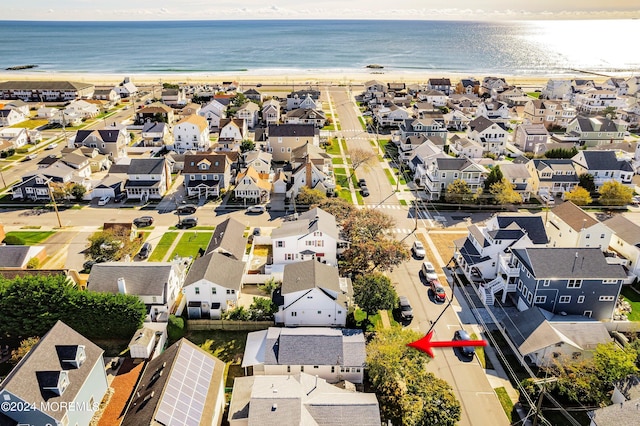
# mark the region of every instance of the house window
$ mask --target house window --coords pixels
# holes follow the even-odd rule
[[[542,283],[543,286],[548,287],[550,284],[550,280],[543,280]]]
[[[157,303],[157,298],[156,296],[152,296],[152,303]]]
[[[573,280],[568,280],[567,288],[581,288],[582,282],[582,280],[572,279]]]
[[[570,303],[571,299],[571,296],[560,296],[559,301],[559,303]]]
[[[335,373],[335,366],[331,366],[331,373]]]
[[[285,242],[283,241],[276,241],[276,247],[279,248],[284,248],[285,246]]]
[[[199,287],[195,287],[195,294],[198,295],[200,294],[200,290]]]
[[[217,290],[216,287],[212,287],[212,295],[216,295],[217,294]]]
[[[312,367],[315,369],[318,369],[319,367],[320,366],[316,365]]]
[[[588,310],[586,311],[584,311],[583,316],[590,318],[591,318],[592,314],[592,311]]]
[[[584,295],[580,295],[579,297],[578,295],[577,302],[578,303],[583,303],[585,298],[585,296]]]
[[[602,282],[602,284],[618,284],[618,280],[616,279],[603,279]]]
[[[291,371],[291,366],[288,365],[287,368],[287,373],[290,373]]]
[[[536,296],[535,301],[536,304],[544,304],[546,301],[546,296]]]
[[[600,296],[598,300],[602,302],[609,301],[613,301],[615,297],[613,296]]]
[[[304,366],[301,366],[300,369],[301,372],[304,372]]]
[[[518,285],[517,287],[519,291],[522,291],[523,284],[521,280],[518,281]]]
[[[533,293],[529,292],[527,295],[527,302],[530,303],[531,303],[532,299]]]
[[[233,294],[235,294],[235,290],[231,289],[227,289],[227,294],[235,295]]]
[[[339,309],[337,313],[339,314],[342,314],[342,311],[340,310]]]
[[[605,234],[601,234],[600,236],[600,240],[601,239],[605,238]]]
[[[588,239],[590,238],[590,234],[587,234],[585,238]]]
[[[317,314],[321,314],[323,312],[321,311],[317,311]]]
[[[285,254],[285,260],[290,261],[294,260],[294,255],[290,253],[286,253],[288,254]]]
[[[297,312],[293,311],[295,312],[291,312],[291,316],[294,317],[298,316],[297,315]]]

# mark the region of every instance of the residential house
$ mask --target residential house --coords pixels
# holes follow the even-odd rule
[[[334,216],[317,207],[300,214],[296,220],[283,222],[280,227],[273,230],[271,235],[273,259],[273,264],[286,264],[308,260],[318,260],[336,267],[338,246],[343,243],[339,236],[339,230]]]
[[[287,193],[289,198],[293,198],[298,194],[302,187],[319,190],[326,194],[335,191],[335,182],[331,170],[318,165],[312,160],[311,156],[305,156],[302,163],[293,162],[291,166],[296,167],[290,173],[289,184],[287,188]]]
[[[0,126],[11,126],[22,122],[27,120],[29,116],[26,116],[17,110],[10,108],[4,108],[0,110]]]
[[[136,159],[132,159],[129,165],[125,187],[128,199],[138,199],[145,202],[151,199],[160,200],[171,186],[172,180],[168,161],[164,158],[140,158]]]
[[[5,110],[6,109],[11,109],[15,110],[21,114],[28,118],[30,115],[30,108],[29,104],[19,99],[18,100],[14,100],[10,101],[7,102],[3,101]]]
[[[505,102],[488,100],[479,103],[476,109],[475,116],[478,117],[484,117],[495,122],[505,123],[509,120],[510,116],[510,110],[508,106]]]
[[[486,97],[490,97],[496,99],[498,94],[508,89],[510,86],[505,79],[496,77],[489,76],[484,78],[480,86],[479,91],[479,95]]]
[[[346,319],[353,294],[350,278],[339,278],[338,269],[333,266],[321,263],[314,260],[308,260],[286,264],[284,269],[281,287],[274,292],[273,299],[279,310],[275,315],[275,321],[287,327],[296,326],[302,326],[345,327]]]
[[[292,150],[292,160],[290,164],[292,168],[297,168],[309,161],[315,165],[321,172],[327,175],[330,175],[333,169],[332,157],[319,147],[305,142],[305,144]]]
[[[421,181],[421,176],[425,174],[427,169],[426,165],[434,162],[436,158],[448,158],[449,156],[443,152],[443,148],[428,140],[413,149],[413,155],[408,162],[409,169],[414,172],[414,181],[419,185]]]
[[[115,126],[102,129],[88,130],[77,130],[73,144],[76,148],[82,147],[97,148],[100,154],[106,155],[112,160],[127,157],[126,148],[130,142],[130,137],[125,127],[118,127]]]
[[[566,135],[576,141],[579,145],[584,146],[591,147],[599,145],[619,143],[624,141],[624,133],[626,130],[626,125],[622,122],[600,117],[592,117],[588,118],[583,116],[578,116],[567,125]]]
[[[561,196],[565,192],[571,192],[579,183],[579,178],[573,165],[573,161],[569,159],[532,159],[527,162],[526,165],[532,178],[532,190],[534,194],[549,194]]]
[[[12,195],[13,199],[18,199],[38,201],[51,201],[51,192],[59,187],[63,187],[75,183],[83,185],[88,192],[91,188],[90,181],[77,175],[76,171],[72,168],[61,162],[57,162],[47,167],[30,172],[21,176],[22,181],[13,186],[12,191]]]
[[[64,81],[48,81],[10,81],[0,82],[0,99],[19,99],[28,102],[47,102],[68,101],[76,99],[90,99],[93,95],[95,88],[94,84]]]
[[[543,124],[521,124],[516,127],[514,139],[514,145],[524,152],[539,152],[538,145],[545,145],[548,141],[549,137],[549,133]]]
[[[628,186],[632,185],[632,179],[634,175],[634,170],[631,161],[622,158],[618,158],[615,151],[611,150],[598,151],[580,150],[572,159],[575,170],[578,175],[588,174],[593,176],[594,183],[597,191],[606,182],[614,181]]]
[[[51,107],[42,106],[37,109],[36,113],[36,117],[40,119],[45,119],[49,120],[55,116],[59,110],[57,108]]]
[[[535,305],[533,308],[511,314],[508,320],[504,321],[503,325],[510,339],[523,357],[528,358],[531,363],[539,367],[550,366],[565,360],[588,359],[592,358],[594,351],[599,344],[606,344],[613,341],[603,323],[580,315],[561,315],[553,314]]]
[[[480,82],[474,78],[468,78],[466,79],[462,79],[456,84],[455,91],[456,94],[461,94],[470,95],[472,94],[479,95]]]
[[[284,328],[270,327],[269,329],[249,333],[242,362],[242,368],[253,367],[253,375],[279,375],[283,376],[299,373],[308,373],[325,380],[330,383],[336,383],[343,380],[358,384],[363,384],[366,353],[364,334],[361,329],[345,329],[321,327],[306,327]]]
[[[510,249],[510,258],[499,266],[508,265],[507,269],[499,270],[499,278],[507,279],[514,278],[518,281],[515,289],[511,290],[517,307],[522,311],[536,306],[555,314],[568,315],[579,315],[602,321],[611,320],[623,281],[627,276],[622,266],[608,263],[601,248],[595,247],[558,247],[550,248],[523,247]]]
[[[568,100],[572,97],[573,89],[571,80],[567,80],[549,79],[544,87],[541,91],[541,97],[544,97],[546,99],[553,99]]]
[[[235,378],[227,420],[230,426],[244,426],[256,424],[270,425],[303,424],[308,420],[309,424],[320,425],[330,424],[345,425],[379,426],[381,421],[377,397],[372,393],[362,393],[328,384],[326,380],[314,376],[314,374],[300,373],[285,376],[252,376]]]
[[[363,94],[363,98],[365,101],[372,98],[377,98],[383,96],[387,91],[386,84],[377,80],[372,80],[365,82],[364,87],[365,89]]]
[[[435,146],[440,150],[444,147],[445,141],[441,137],[435,136],[425,136],[421,134],[408,137],[399,141],[398,151],[399,157],[406,165],[414,156],[417,149],[427,142]]]
[[[118,85],[114,87],[114,91],[115,91],[123,98],[128,98],[137,94],[139,90],[129,77],[125,77]]]
[[[475,114],[478,106],[482,102],[479,97],[475,95],[459,94],[452,94],[449,98],[447,105],[451,110],[459,111],[465,115],[471,117]]]
[[[465,130],[468,126],[472,119],[471,116],[466,114],[459,110],[453,109],[448,112],[442,115],[443,120],[446,128],[456,131],[460,131]]]
[[[618,77],[610,77],[602,83],[602,89],[612,90],[616,96],[623,96],[627,95],[628,85],[627,87],[627,82],[624,78]]]
[[[259,118],[259,113],[260,109],[259,105],[251,101],[248,101],[239,108],[236,112],[236,117],[245,121],[248,127],[252,129],[258,124]]]
[[[38,266],[42,264],[48,256],[44,246],[9,245],[0,245],[0,269],[11,268],[15,268],[26,269],[31,261],[32,262],[36,262]]]
[[[218,142],[217,141],[216,150],[235,151],[239,151],[242,141],[248,138],[249,133],[248,128],[248,122],[243,119],[224,118],[220,120],[219,126],[220,126]]]
[[[498,156],[504,154],[507,140],[508,140],[508,132],[498,124],[483,116],[479,116],[470,122],[466,132],[467,138],[476,141],[482,145],[484,151]]]
[[[82,117],[82,119],[87,119],[95,117],[100,113],[100,108],[95,104],[89,102],[85,100],[74,100],[69,103],[63,110],[70,115],[76,115]]]
[[[30,142],[29,131],[24,128],[0,128],[0,146],[3,146],[2,150],[6,150],[11,148],[15,149],[23,147]]]
[[[245,98],[258,103],[261,103],[263,95],[259,91],[254,88],[251,88],[243,92],[243,94]]]
[[[547,231],[552,247],[597,247],[603,250],[607,250],[611,240],[613,232],[607,226],[591,216],[582,209],[570,201],[565,201],[551,209],[546,220]]]
[[[204,425],[221,426],[225,404],[225,363],[183,337],[146,365],[131,396],[127,409],[120,426],[185,425]]]
[[[87,287],[89,291],[117,294],[125,294],[137,296],[145,305],[147,309],[147,321],[160,322],[167,322],[170,314],[174,313],[185,281],[186,269],[182,262],[105,262],[93,264],[87,282]]]
[[[484,282],[483,288],[498,277],[499,265],[505,262],[510,247],[546,247],[549,242],[542,216],[527,214],[497,214],[490,218],[485,225],[479,225],[473,224],[468,227],[469,233],[467,237],[454,241],[455,249],[455,261],[470,282]],[[493,304],[493,293],[487,293],[484,297],[488,304]],[[505,283],[510,286],[514,286],[516,282],[514,278]]]
[[[176,123],[173,130],[174,142],[173,148],[176,152],[183,153],[188,150],[194,150],[200,152],[209,151],[211,143],[209,136],[209,124],[204,117],[197,115],[192,115],[182,119]]]
[[[90,164],[90,158],[82,154],[82,153],[79,149],[71,152],[63,152],[59,161],[75,170],[75,175],[82,178],[89,178],[92,172]]]
[[[629,272],[637,277],[640,276],[640,226],[621,214],[617,214],[606,220],[602,223],[612,232],[608,249],[627,260],[625,265]]]
[[[615,108],[619,107],[623,107],[623,100],[618,98],[615,92],[611,90],[598,89],[594,88],[581,93],[577,93],[574,98],[573,103],[579,113],[590,115],[600,114],[607,108],[611,107]]]
[[[161,102],[169,106],[181,107],[187,104],[186,92],[184,88],[168,88],[162,90],[161,97]]]
[[[283,118],[284,124],[309,124],[313,125],[318,128],[324,127],[327,121],[325,114],[321,111],[313,109],[302,108],[298,108],[288,112]]]
[[[208,123],[210,131],[219,129],[220,124],[220,120],[226,117],[227,104],[221,102],[217,99],[215,99],[210,102],[202,107],[198,114],[206,119]]]
[[[548,129],[556,127],[566,128],[571,121],[576,117],[576,108],[567,102],[562,101],[534,99],[528,101],[525,105],[523,111],[523,122],[526,124],[542,124]]]
[[[271,190],[271,184],[269,181],[269,176],[260,175],[252,166],[250,166],[242,172],[237,175],[236,180],[236,185],[234,189],[234,197],[238,199],[242,199],[246,202],[259,204],[267,201]]]
[[[437,108],[446,106],[448,99],[448,94],[442,91],[438,90],[427,90],[418,93],[417,98],[422,101],[425,101],[430,104]]]
[[[637,418],[637,412],[640,405],[640,397],[636,397],[634,398],[624,398],[620,401],[607,406],[595,409],[587,413],[590,419],[589,426],[617,426],[629,424],[633,425]]]
[[[519,163],[508,163],[500,164],[499,166],[504,178],[513,185],[514,190],[521,195],[523,202],[528,202],[533,191],[532,178],[525,164]]]
[[[61,321],[57,321],[55,325],[36,343],[0,384],[0,397],[4,403],[0,405],[0,414],[11,419],[5,424],[54,425],[69,425],[88,426],[109,387],[106,372],[102,349]],[[10,409],[28,403],[29,409]]]
[[[93,187],[93,189],[89,195],[90,199],[99,199],[103,197],[108,197],[113,199],[120,194],[126,192],[124,186],[125,181],[123,181],[122,177],[115,175],[107,174],[103,179],[96,183]],[[87,195],[85,193],[85,198]]]
[[[156,122],[148,121],[144,123],[141,133],[142,139],[142,145],[146,147],[164,147],[171,144],[172,140],[168,125],[163,122]]]
[[[478,159],[482,158],[485,152],[483,147],[480,143],[458,135],[454,134],[449,141],[449,151],[457,157],[464,157],[472,159]]]
[[[627,87],[627,94],[630,95],[636,95],[640,90],[640,76],[633,76],[628,78],[625,82],[625,83]]]
[[[185,164],[183,169],[184,185],[188,196],[198,196],[199,198],[218,197],[228,189],[231,179],[231,165],[226,155],[222,154],[190,154],[185,156]]]
[[[312,125],[294,124],[281,124],[279,125],[269,125],[267,129],[267,133],[266,150],[274,156],[272,158],[274,162],[284,162],[292,160],[292,152],[294,149],[309,143],[319,147],[319,130]]]
[[[269,99],[263,103],[262,110],[262,119],[263,123],[267,126],[274,124],[278,124],[280,121],[280,104],[277,100],[273,99]]]
[[[399,126],[400,139],[405,140],[412,136],[422,135],[426,137],[436,137],[441,138],[444,142],[447,138],[448,132],[443,120],[439,118],[424,117],[426,118],[408,119],[404,120]]]
[[[286,110],[289,111],[299,108],[322,110],[322,105],[320,101],[320,91],[311,89],[307,90],[295,91],[287,95],[286,104]]]
[[[212,251],[196,259],[191,266],[187,275],[183,291],[186,302],[188,317],[192,319],[219,319],[224,312],[237,306],[238,298],[242,288],[242,280],[245,268],[245,263],[217,251]]]
[[[245,225],[237,220],[230,217],[217,225],[206,249],[205,254],[216,252],[236,260],[241,261],[244,259],[247,241],[247,236],[245,236]]]
[[[252,166],[259,174],[264,175],[269,175],[271,172],[271,166],[272,154],[263,151],[257,150],[253,150],[251,151],[247,151],[241,154],[241,162],[245,167]]]
[[[118,104],[122,99],[119,93],[115,91],[113,87],[96,87],[93,95],[93,99],[104,101],[106,102],[105,106],[112,107]]]
[[[174,122],[175,116],[173,109],[167,105],[157,102],[155,102],[140,109],[135,112],[135,125],[141,125],[148,122],[163,122],[170,124]]]
[[[497,95],[497,100],[506,103],[508,107],[520,106],[524,105],[531,99],[521,88],[517,87],[511,87]]]
[[[190,102],[188,103],[187,103],[179,109],[178,113],[179,117],[183,118],[190,115],[197,114],[199,115],[199,113],[202,107],[201,105],[197,103]]]
[[[374,117],[377,124],[382,127],[399,127],[403,122],[409,118],[410,114],[405,108],[397,106],[396,104],[390,104],[387,106],[383,106],[379,107],[374,110]]]
[[[449,78],[430,78],[427,82],[427,89],[439,91],[443,93],[448,96],[451,92],[452,86],[451,82]]]
[[[92,173],[101,171],[108,170],[112,162],[109,156],[101,154],[97,148],[85,147],[84,146],[79,148],[71,147],[66,147],[61,150],[61,154],[74,153],[86,157],[89,161],[89,166]]]
[[[82,124],[84,118],[82,114],[76,111],[63,109],[56,109],[52,117],[50,117],[48,121],[49,125],[56,126],[60,126],[64,128],[67,126],[78,126]]]

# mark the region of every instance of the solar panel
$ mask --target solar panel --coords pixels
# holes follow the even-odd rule
[[[160,402],[155,419],[165,425],[196,425],[200,422],[205,405],[208,387],[215,367],[215,361],[206,354],[182,343],[166,386],[166,390]]]

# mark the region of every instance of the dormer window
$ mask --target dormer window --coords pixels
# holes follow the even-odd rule
[[[59,371],[45,371],[35,372],[39,383],[42,390],[52,392],[59,396],[61,396],[64,392],[70,383],[69,380],[68,373],[63,370]]]

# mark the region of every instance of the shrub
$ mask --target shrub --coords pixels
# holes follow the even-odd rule
[[[19,236],[13,235],[9,235],[5,237],[4,242],[7,245],[25,245],[25,241],[21,238]]]
[[[34,257],[27,262],[26,268],[29,269],[38,269],[40,266],[40,261],[38,258]]]
[[[174,315],[170,315],[167,328],[168,337],[171,342],[175,342],[181,338],[185,335],[185,325],[183,317],[178,317]]]

